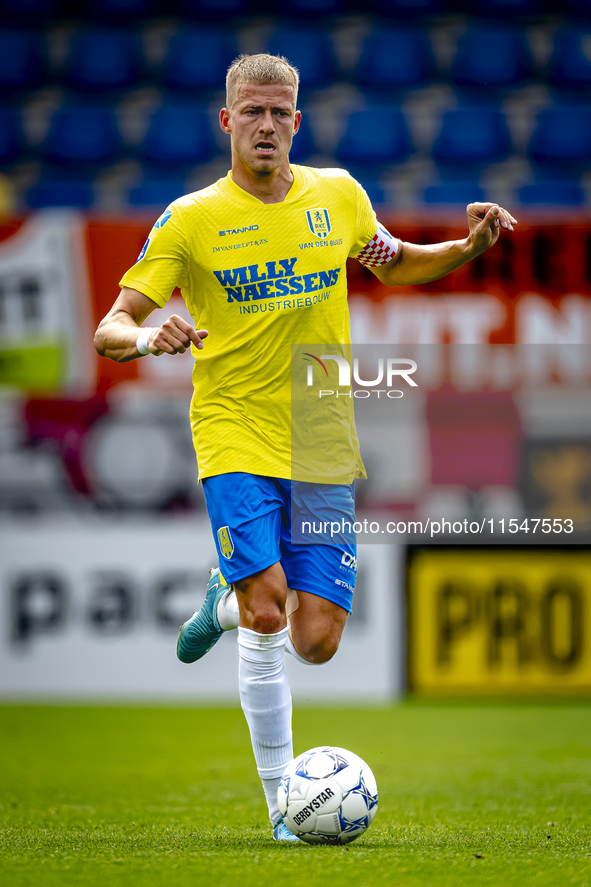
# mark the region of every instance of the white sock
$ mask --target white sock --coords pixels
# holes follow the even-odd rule
[[[304,658],[296,651],[290,636],[289,635],[286,644],[285,651],[291,655],[295,659],[302,664],[311,666],[320,664],[322,663],[314,663],[309,661]]]
[[[239,608],[236,593],[231,586],[219,600],[217,608],[217,616],[220,626],[224,630],[236,629],[239,624]]]
[[[263,635],[243,627],[238,627],[239,663],[239,686],[241,703],[249,728],[257,769],[263,784],[271,821],[276,822],[280,815],[276,795],[278,784],[286,765],[293,757],[291,720],[292,708],[291,696],[283,662],[283,656],[288,633],[287,628],[273,634]]]

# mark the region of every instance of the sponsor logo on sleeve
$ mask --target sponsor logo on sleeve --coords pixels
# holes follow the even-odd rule
[[[172,210],[166,210],[162,215],[156,222],[153,227],[156,229],[162,228],[170,218],[172,214]]]
[[[148,236],[148,238],[143,246],[141,251],[136,261],[136,264],[143,259],[150,243],[150,239]]]

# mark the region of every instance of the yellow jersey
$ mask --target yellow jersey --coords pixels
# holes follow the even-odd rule
[[[140,291],[162,308],[178,285],[197,329],[204,328],[210,332],[202,350],[194,349],[193,394],[190,416],[200,478],[237,471],[291,479],[291,345],[310,343],[350,344],[350,332],[347,302],[346,258],[367,256],[366,264],[380,264],[394,253],[376,246],[377,219],[368,197],[360,185],[344,170],[291,166],[294,182],[283,203],[265,204],[236,185],[230,173],[210,187],[175,200],[155,224],[136,264],[124,276],[119,284]],[[354,432],[350,480],[365,475]]]

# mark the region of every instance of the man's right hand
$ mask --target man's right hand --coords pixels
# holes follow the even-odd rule
[[[137,359],[142,356],[137,347],[137,340],[143,324],[154,310],[159,307],[156,303],[138,291],[124,286],[112,308],[100,323],[95,334],[94,343],[97,353],[119,362],[125,362]],[[161,326],[152,328],[144,342],[150,353],[155,354],[167,353],[171,354],[184,353],[192,342],[200,351],[203,347],[202,340],[207,337],[208,331],[203,329],[195,330],[191,324],[178,315],[171,315]],[[148,333],[149,327],[144,327],[144,335]]]
[[[189,348],[192,342],[200,351],[203,347],[203,341],[208,335],[208,330],[195,330],[188,322],[178,315],[171,315],[160,327],[154,328],[154,332],[148,337],[147,346],[152,354],[159,355],[163,353],[176,354],[183,354]]]

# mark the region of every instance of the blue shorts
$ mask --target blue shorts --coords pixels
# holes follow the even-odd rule
[[[356,546],[354,536],[348,535],[334,539],[334,544],[310,544],[292,542],[292,481],[243,473],[229,473],[206,478],[202,483],[219,559],[219,564],[223,577],[230,583],[241,580],[279,562],[285,573],[288,587],[320,596],[351,612],[356,575]],[[318,519],[326,516],[327,501],[352,523],[354,523],[354,485],[313,485],[293,483],[297,492],[297,515]]]

